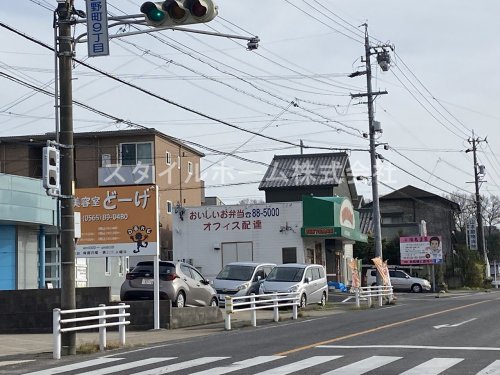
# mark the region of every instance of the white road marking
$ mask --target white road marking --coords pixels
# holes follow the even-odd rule
[[[147,365],[164,361],[175,359],[177,357],[166,357],[162,358],[150,358],[142,360],[131,362],[126,363],[114,366],[103,368],[87,372],[79,373],[79,375],[103,375],[130,369]]]
[[[220,375],[254,366],[279,359],[284,358],[283,356],[260,356],[249,359],[233,363],[233,364],[223,367],[219,367],[191,374],[192,375]]]
[[[445,324],[441,325],[433,326],[435,329],[446,328],[453,327],[457,327],[472,321],[476,320],[478,318],[474,318],[467,320],[463,322],[454,324]]]
[[[165,374],[176,371],[184,370],[193,367],[225,359],[230,358],[231,357],[204,357],[182,362],[144,371],[136,373],[130,375],[152,375]]]
[[[254,374],[255,375],[284,375],[292,373],[298,371],[317,365],[336,359],[343,357],[341,356],[315,356],[309,358],[278,367]]]
[[[63,366],[55,367],[55,368],[38,371],[25,374],[23,375],[52,375],[83,368],[83,367],[87,367],[105,364],[124,359],[122,358],[99,358],[97,359],[87,361]]]
[[[322,375],[360,375],[378,368],[393,362],[404,357],[386,356],[373,356],[356,362],[328,372]]]
[[[458,363],[464,360],[461,358],[433,358],[409,370],[404,372],[399,375],[437,375]]]
[[[499,375],[500,373],[500,360],[497,360],[476,374],[477,375]]]

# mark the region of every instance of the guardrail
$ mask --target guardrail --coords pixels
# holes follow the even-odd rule
[[[279,308],[292,306],[292,319],[296,320],[298,316],[299,297],[298,293],[274,293],[258,295],[252,294],[249,296],[239,296],[235,297],[227,296],[225,298],[225,330],[231,330],[231,315],[238,312],[251,311],[251,325],[256,327],[257,323],[257,310],[273,308],[273,320],[277,323],[279,320]]]
[[[366,287],[360,287],[355,289],[355,293],[356,307],[360,308],[360,302],[362,299],[367,301],[368,306],[371,307],[372,305],[372,297],[378,297],[378,306],[383,306],[383,298],[384,296],[388,297],[390,303],[393,298],[393,290],[392,286],[368,286]]]
[[[124,310],[131,306],[122,303],[116,306],[107,306],[102,303],[99,307],[68,310],[62,310],[58,308],[53,309],[53,359],[61,359],[61,333],[73,331],[85,330],[99,328],[99,345],[100,351],[104,351],[106,347],[106,327],[119,326],[119,343],[122,348],[125,344],[125,326],[131,322],[124,319],[131,315]],[[98,312],[98,315],[94,315],[64,319],[60,317],[65,314],[73,314],[88,313],[90,312]],[[61,326],[70,323],[84,322],[86,321],[99,321],[95,324],[64,327]],[[105,314],[110,310],[118,310],[117,314]],[[118,318],[118,321],[109,322],[108,319]]]

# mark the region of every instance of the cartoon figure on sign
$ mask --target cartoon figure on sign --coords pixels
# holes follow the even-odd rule
[[[147,228],[143,225],[139,226],[136,225],[132,228],[127,230],[128,235],[129,235],[131,240],[136,243],[137,247],[133,252],[136,253],[140,252],[140,249],[148,246],[148,242],[146,241],[148,237],[148,235],[152,232],[151,228]]]

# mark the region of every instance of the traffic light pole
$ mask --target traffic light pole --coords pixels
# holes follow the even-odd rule
[[[239,39],[248,41],[247,46],[247,50],[253,50],[258,48],[258,44],[260,40],[258,36],[249,37],[240,35],[220,33],[186,28],[175,26],[165,26],[163,27],[157,27],[145,30],[140,30],[127,32],[123,32],[109,36],[109,39],[112,39],[161,31],[168,30],[179,31],[214,36],[223,37],[231,39]],[[129,15],[113,17],[109,17],[108,20],[117,21],[117,22],[108,26],[109,29],[116,26],[136,24],[137,25],[146,25],[145,16],[141,14],[139,15]],[[75,38],[75,43],[83,43],[88,41],[84,39],[87,33],[84,33]],[[86,23],[87,19],[77,20],[76,23]]]
[[[74,174],[73,123],[72,92],[72,72],[73,42],[71,33],[73,0],[66,0],[65,4],[60,2],[56,11],[57,15],[57,26],[59,30],[58,44],[60,103],[59,101],[60,119],[61,165],[60,182],[61,180],[61,188],[60,204],[61,208],[61,229],[60,234],[61,242],[61,310],[74,310],[76,306],[75,285],[75,260],[73,192]],[[62,355],[76,355],[76,331],[62,333]]]

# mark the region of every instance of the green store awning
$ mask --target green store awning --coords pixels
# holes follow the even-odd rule
[[[303,226],[301,230],[302,237],[314,237],[333,238],[343,240],[348,240],[362,242],[367,242],[367,236],[360,231],[359,220],[359,213],[353,209],[352,204],[348,198],[342,197],[321,197],[303,196]]]

